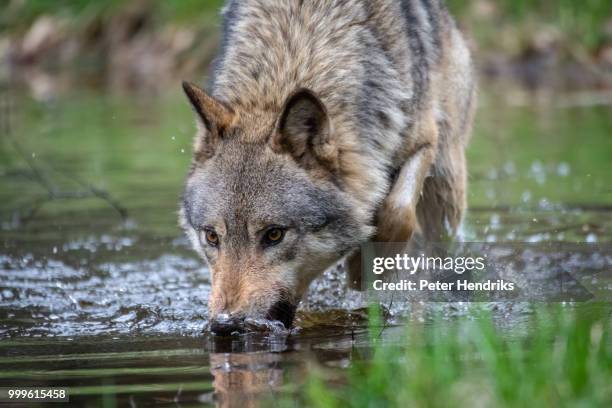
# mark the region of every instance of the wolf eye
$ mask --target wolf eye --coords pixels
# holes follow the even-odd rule
[[[266,246],[270,246],[275,245],[281,242],[284,237],[285,230],[279,227],[272,227],[267,230],[263,238],[262,243]]]
[[[219,243],[219,238],[216,232],[212,230],[208,229],[204,231],[205,238],[207,243],[211,246],[216,247]]]

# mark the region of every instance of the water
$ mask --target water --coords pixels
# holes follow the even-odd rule
[[[73,401],[107,406],[156,402],[162,405],[250,401],[268,397],[271,392],[299,393],[302,375],[313,360],[339,374],[367,348],[365,296],[345,288],[342,270],[328,271],[323,279],[315,282],[297,317],[296,328],[291,333],[251,334],[231,340],[214,338],[202,332],[207,324],[208,273],[177,227],[176,214],[183,178],[189,165],[193,115],[180,93],[154,97],[120,97],[93,91],[68,95],[41,104],[17,93],[10,94],[10,115],[3,114],[0,162],[0,385],[69,385]],[[586,242],[609,245],[612,235],[612,189],[611,185],[612,127],[610,107],[559,108],[535,105],[515,106],[508,102],[506,90],[494,90],[482,96],[475,134],[468,152],[470,172],[469,210],[460,236],[467,241],[530,243],[530,251],[551,240],[567,243]],[[393,325],[405,319],[427,323],[433,313],[448,319],[469,312],[470,304],[438,304],[401,308],[396,305],[388,310]],[[510,337],[515,330],[530,330],[522,324],[534,306],[522,304],[495,304],[491,307]],[[591,287],[610,294],[612,281],[597,278]],[[400,327],[386,327],[383,341],[395,342]],[[574,267],[592,268],[592,264],[578,260]],[[609,269],[609,258],[599,269]],[[564,259],[550,261],[560,266]],[[588,307],[576,303],[569,308]]]

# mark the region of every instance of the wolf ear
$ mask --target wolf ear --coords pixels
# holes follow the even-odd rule
[[[222,136],[224,129],[228,128],[231,124],[235,115],[233,110],[229,106],[209,95],[205,91],[194,84],[184,81],[182,84],[184,91],[205,128],[208,132],[198,132],[195,142],[195,154],[209,157],[213,155],[215,146]]]
[[[207,94],[205,91],[194,84],[183,80],[182,86],[192,105],[199,117],[203,122],[209,132],[219,131],[227,127],[231,124],[234,114],[233,110],[222,102]]]
[[[309,166],[315,161],[331,170],[335,170],[337,166],[337,150],[331,139],[331,124],[325,107],[318,97],[311,91],[307,89],[299,89],[287,99],[277,122],[275,131],[271,138],[271,146],[275,152],[288,152],[300,163]]]

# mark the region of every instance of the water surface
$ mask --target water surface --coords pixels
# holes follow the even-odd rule
[[[121,97],[93,91],[66,95],[46,102],[36,102],[15,91],[6,96],[11,109],[3,111],[0,159],[0,385],[70,385],[73,400],[94,405],[151,402],[170,405],[197,403],[209,404],[235,399],[263,398],[272,392],[289,393],[300,392],[300,379],[312,360],[340,372],[369,348],[364,295],[345,289],[342,270],[333,269],[315,282],[298,315],[297,329],[288,335],[249,335],[234,339],[215,339],[202,332],[207,323],[208,270],[192,252],[177,226],[176,212],[184,175],[189,165],[193,118],[190,109],[179,93],[157,97]],[[460,237],[468,241],[529,243],[530,250],[551,241],[610,244],[612,228],[612,187],[610,183],[612,148],[612,108],[604,106],[574,108],[533,105],[517,106],[506,101],[506,91],[493,91],[482,96],[474,136],[468,152],[470,172],[469,209]],[[430,324],[432,315],[448,319],[469,312],[470,304],[437,304],[390,308],[391,324],[401,323],[405,319]],[[525,317],[537,306],[521,304],[491,305],[507,335],[526,328]],[[384,342],[398,341],[399,326],[384,329]],[[593,283],[600,291],[612,292],[612,282],[602,279]],[[605,272],[611,264],[609,259],[598,267]],[[581,308],[590,304],[576,303],[564,307]]]

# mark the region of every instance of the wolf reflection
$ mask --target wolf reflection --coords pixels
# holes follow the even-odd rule
[[[210,357],[210,369],[213,376],[214,400],[218,407],[251,407],[260,406],[262,399],[267,395],[273,399],[273,394],[282,386],[284,370],[281,364],[282,356],[280,352],[284,351],[287,346],[284,341],[270,345],[265,352],[255,346],[243,341],[226,339],[220,339],[213,342]]]
[[[330,325],[327,330],[318,330],[318,335],[312,338],[304,332],[297,342],[295,337],[244,335],[237,337],[213,337],[210,343],[210,370],[213,377],[214,401],[217,407],[245,407],[266,406],[268,402],[278,399],[279,395],[287,396],[288,390],[284,387],[287,376],[292,385],[300,385],[299,374],[307,369],[303,362],[312,358],[322,365],[350,359],[354,344],[367,343],[368,333],[363,330],[355,330],[353,339],[350,330],[339,331],[338,326]],[[325,338],[325,345],[336,344],[333,348],[321,347],[321,340]]]
[[[214,396],[217,406],[224,407],[242,406],[241,407],[259,406],[262,394],[273,392],[282,386],[283,376],[283,370],[280,366],[280,355],[273,353],[246,353],[242,354],[226,353],[215,353],[210,355],[211,371],[213,376]]]

